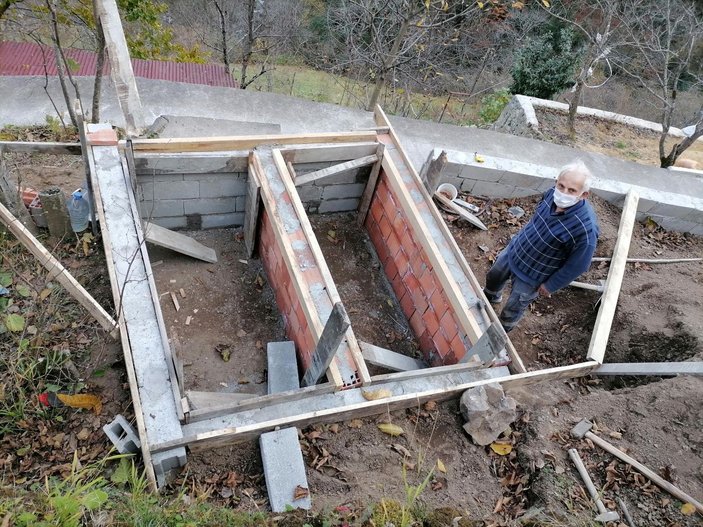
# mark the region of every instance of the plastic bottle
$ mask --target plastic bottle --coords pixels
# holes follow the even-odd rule
[[[72,228],[75,233],[79,233],[87,229],[90,219],[90,206],[86,191],[80,188],[73,192],[71,197],[67,201],[67,206],[69,213]]]

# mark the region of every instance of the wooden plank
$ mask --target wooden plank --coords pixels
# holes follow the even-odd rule
[[[628,254],[637,211],[639,197],[636,191],[630,190],[625,199],[615,247],[599,309],[594,328],[588,348],[587,359],[595,361],[602,365],[609,336],[626,267],[626,259]]]
[[[92,186],[92,180],[90,176],[90,165],[88,159],[87,140],[83,112],[81,103],[79,99],[74,99],[74,111],[76,118],[81,148],[81,152],[84,165],[84,169],[86,174],[86,183],[88,194],[90,221],[91,231],[94,237],[97,235],[98,228],[96,218],[94,194]]]
[[[398,198],[414,231],[414,240],[425,252],[435,271],[435,275],[441,284],[455,315],[472,344],[477,343],[483,332],[476,320],[469,312],[469,308],[437,246],[421,217],[416,205],[402,181],[395,165],[388,155],[384,155],[382,163],[389,184]],[[431,211],[435,207],[428,202],[428,207]]]
[[[271,145],[333,143],[376,142],[376,133],[372,131],[364,132],[335,132],[308,134],[234,136],[183,138],[145,139],[133,139],[133,144],[135,151],[144,152],[185,152],[210,151],[249,150],[261,145]]]
[[[398,381],[394,384],[388,386],[392,393],[390,397],[374,400],[365,400],[361,392],[362,388],[339,391],[329,395],[313,395],[309,397],[319,398],[315,404],[320,409],[301,412],[300,409],[312,407],[313,400],[302,399],[294,405],[282,402],[280,411],[283,415],[268,420],[252,421],[240,426],[224,427],[188,435],[182,439],[154,446],[152,451],[156,452],[184,445],[214,447],[249,440],[277,427],[296,426],[301,428],[314,423],[337,422],[380,414],[402,409],[416,407],[430,400],[441,401],[454,398],[468,389],[492,383],[499,383],[507,390],[543,382],[574,378],[586,375],[599,365],[594,362],[589,362],[514,375],[509,375],[496,378],[490,375],[492,368],[479,370],[475,373],[482,376],[480,380],[447,384],[441,376],[428,380],[428,387],[420,392],[414,390],[407,392],[408,379]]]
[[[396,372],[387,374],[376,375],[372,377],[372,382],[370,386],[375,386],[386,382],[400,380],[406,380],[419,378],[428,379],[433,377],[444,376],[449,374],[465,372],[480,369],[486,369],[484,365],[480,362],[467,362],[451,365]]]
[[[121,342],[130,391],[137,429],[140,438],[142,457],[150,489],[153,493],[158,490],[144,417],[143,408],[139,391],[131,345],[129,339],[129,334],[123,314],[118,310],[117,318],[121,336]],[[103,245],[106,257],[106,265],[110,281],[113,297],[116,303],[119,302],[121,292],[118,282],[112,252],[111,237],[106,225],[103,203],[96,173],[96,168],[93,147],[89,145],[87,149],[97,214],[99,223],[102,228]],[[112,128],[107,125],[97,125],[96,129],[100,126]]]
[[[703,258],[696,257],[694,258],[687,258],[665,259],[637,258],[627,258],[625,262],[629,263],[663,264],[677,263],[698,262],[703,261]],[[591,262],[609,262],[613,259],[610,257],[593,257]]]
[[[341,302],[334,303],[334,305],[313,353],[311,363],[303,376],[301,386],[309,386],[316,385],[320,379],[324,376],[338,350],[347,330],[351,324],[349,317]]]
[[[18,189],[14,184],[10,182],[2,148],[0,146],[0,203],[6,206],[11,213],[16,216],[22,225],[32,234],[36,236],[38,233],[38,228],[24,204]]]
[[[281,147],[281,151],[286,161],[296,164],[324,162],[332,162],[345,161],[362,157],[376,153],[378,144],[375,137],[372,142],[343,143],[337,144],[318,144],[285,146]]]
[[[361,341],[359,342],[365,361],[373,365],[397,372],[421,370],[426,371],[428,366],[422,361],[384,348]]]
[[[166,248],[185,255],[210,263],[217,263],[217,256],[215,250],[205,246],[192,238],[160,226],[154,223],[148,222],[144,222],[144,232],[146,241],[155,245]]]
[[[291,202],[307,239],[316,264],[322,276],[332,304],[342,301],[330,271],[304,208],[290,177],[287,177],[287,167],[280,150],[274,149],[272,153],[274,161],[282,177],[286,189],[291,196]],[[357,340],[351,326],[347,331],[345,336],[355,364],[359,381],[363,384],[371,380]]]
[[[363,193],[358,208],[358,217],[357,219],[358,225],[362,226],[366,219],[377,184],[380,172],[385,149],[385,145],[379,143],[376,154],[378,160],[373,166]]]
[[[481,220],[466,210],[462,209],[451,200],[439,192],[434,192],[433,198],[447,208],[453,213],[459,215],[459,217],[467,221],[476,227],[484,231],[488,230]]]
[[[451,250],[468,279],[475,293],[484,307],[490,321],[500,323],[498,316],[488,301],[480,284],[443,219],[435,207],[430,207],[430,211],[437,221],[444,236],[448,243]],[[418,183],[418,186],[426,201],[430,201],[431,199],[409,159],[386,115],[378,105],[374,112],[375,123],[389,128],[389,135],[400,155],[405,161],[410,173]],[[511,340],[507,337],[506,348],[512,362],[510,366],[513,373],[523,373],[527,372],[523,362]]]
[[[469,362],[473,357],[477,356],[481,362],[487,365],[493,364],[498,357],[499,353],[504,349],[507,335],[504,331],[500,331],[500,324],[492,323],[480,338],[462,358],[459,363]]]
[[[194,410],[201,410],[226,404],[237,404],[243,401],[250,400],[258,396],[254,394],[240,393],[207,392],[203,391],[186,390],[185,395],[189,402],[191,412]]]
[[[314,182],[332,176],[359,169],[377,162],[378,158],[374,153],[373,155],[367,156],[335,165],[309,173],[297,176],[295,179],[295,186],[300,186]]]
[[[30,142],[8,141],[0,141],[0,150],[7,152],[37,153],[44,154],[73,155],[81,155],[82,151],[81,147],[81,143],[57,142]]]
[[[4,205],[0,204],[0,220],[15,236],[54,277],[66,290],[76,300],[97,320],[99,324],[115,338],[116,337],[117,323],[75,279],[51,253],[16,219]]]
[[[271,216],[272,229],[277,243],[281,250],[282,256],[292,280],[297,294],[301,300],[301,306],[316,344],[322,332],[323,328],[317,310],[311,309],[315,305],[310,292],[307,288],[289,239],[283,229],[283,221],[280,214],[275,196],[269,184],[266,174],[266,170],[261,162],[259,152],[255,151],[251,153],[250,162],[261,184],[261,190],[264,206]],[[343,382],[338,368],[333,363],[329,370],[329,378],[336,386],[341,387]],[[298,201],[296,192],[290,196],[293,202]],[[270,166],[271,170],[279,170],[274,166]]]
[[[127,134],[131,136],[138,136],[144,124],[144,114],[133,70],[129,52],[117,5],[116,0],[98,0],[97,5],[100,20],[105,38],[107,52],[111,67],[111,77],[115,86],[119,105],[124,116]]]
[[[593,372],[594,375],[607,376],[627,376],[631,375],[648,376],[669,376],[686,375],[703,376],[703,362],[699,361],[693,361],[691,362],[656,363],[609,363],[603,364]]]
[[[245,205],[245,213],[243,230],[244,232],[244,239],[248,258],[252,257],[256,248],[256,236],[258,225],[260,202],[260,182],[252,166],[249,166],[247,181],[247,191]]]

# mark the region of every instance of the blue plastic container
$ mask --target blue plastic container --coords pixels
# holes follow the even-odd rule
[[[77,189],[67,201],[67,206],[69,213],[72,228],[75,233],[80,233],[88,228],[90,219],[90,205],[87,193],[87,191],[83,189]]]

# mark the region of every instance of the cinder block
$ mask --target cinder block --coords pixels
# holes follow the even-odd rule
[[[303,202],[312,201],[320,201],[322,197],[323,188],[312,184],[308,184],[297,188],[298,193],[299,197]]]
[[[142,201],[139,205],[142,218],[148,218],[169,217],[180,216],[184,215],[184,209],[183,200],[160,200],[156,201]]]
[[[215,198],[237,196],[246,196],[246,180],[239,179],[235,174],[224,174],[216,176],[199,177],[200,185],[200,198]]]
[[[245,212],[246,208],[246,196],[237,196],[235,199],[235,203],[236,211],[239,212]]]
[[[283,512],[290,507],[302,509],[307,509],[311,508],[310,493],[299,499],[294,499],[297,487],[308,489],[308,481],[305,475],[305,465],[298,441],[298,432],[296,428],[283,428],[285,429],[262,434],[258,441],[261,448],[261,459],[264,469],[269,500],[272,512]]]
[[[187,220],[185,216],[181,216],[179,217],[171,217],[153,218],[152,222],[162,227],[169,229],[187,228]]]
[[[167,173],[165,174],[155,170],[143,172],[138,172],[138,181],[148,182],[152,183],[163,182],[175,182],[184,180],[184,175],[182,171],[178,171],[177,173]]]
[[[212,214],[202,215],[201,220],[203,229],[217,228],[221,228],[235,226],[239,226],[244,224],[244,212],[233,212],[235,213],[219,214]]]
[[[355,171],[341,173],[327,177],[319,182],[325,185],[336,185],[343,184],[364,183],[368,179],[368,175],[370,172],[370,167],[364,167]]]
[[[213,214],[230,213],[236,211],[236,199],[231,197],[227,198],[190,199],[184,201],[185,214],[192,214],[196,213],[205,214]]]
[[[137,188],[137,199],[141,201],[153,201],[154,195],[154,182],[144,182],[138,179]]]
[[[123,415],[118,414],[113,421],[104,425],[103,430],[120,454],[126,454],[135,453],[139,451],[141,447],[141,443],[138,435]]]
[[[152,463],[157,481],[157,485],[160,487],[170,482],[176,474],[176,470],[185,465],[187,461],[185,447],[181,447],[170,450],[152,454]]]
[[[542,194],[542,192],[536,190],[531,188],[515,187],[510,197],[513,198],[518,198],[530,196],[537,194]]]
[[[487,197],[510,197],[516,187],[493,182],[477,181],[472,190],[472,194]]]
[[[268,389],[269,394],[292,390],[299,388],[299,380],[295,346],[293,342],[289,341],[281,342],[268,342],[267,347]]]
[[[365,184],[359,183],[354,183],[356,184],[328,185],[323,187],[322,199],[325,200],[332,199],[357,198],[361,196],[365,188]]]
[[[471,179],[467,178],[461,178],[462,180],[461,187],[461,191],[463,192],[467,192],[471,193],[476,183],[476,180]]]
[[[172,181],[168,182],[154,182],[154,200],[165,199],[194,199],[199,197],[199,181]]]
[[[352,211],[358,209],[359,199],[339,199],[337,200],[326,200],[321,202],[319,209],[319,213],[332,212]]]
[[[503,170],[471,166],[464,166],[461,173],[461,177],[468,178],[479,181],[498,182],[503,177],[505,173]]]

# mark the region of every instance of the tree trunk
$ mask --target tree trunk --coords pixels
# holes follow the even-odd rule
[[[230,71],[230,65],[227,42],[227,32],[226,17],[227,13],[222,8],[218,0],[213,0],[215,6],[218,12],[220,20],[220,24],[222,44],[222,56],[226,69],[229,74]]]
[[[382,68],[378,72],[374,89],[367,107],[367,111],[373,111],[375,107],[387,79],[388,72],[391,71],[395,64],[400,47],[409,27],[410,19],[404,19],[394,40],[389,54],[383,62]]]
[[[97,0],[93,0],[93,14],[96,25],[96,37],[98,50],[92,104],[90,122],[94,123],[98,123],[100,119],[100,106],[101,90],[106,50],[105,39],[100,18],[97,4]]]
[[[253,44],[255,40],[254,29],[255,4],[257,0],[247,0],[247,35],[242,56],[242,63],[240,79],[240,88],[245,90],[248,85],[246,77],[249,62],[253,53]]]
[[[73,125],[77,127],[76,117],[71,104],[71,97],[68,91],[68,87],[66,83],[66,77],[65,64],[62,55],[60,45],[60,39],[58,26],[56,8],[54,0],[46,0],[46,4],[51,14],[52,38],[58,75],[66,106]]]
[[[15,1],[16,0],[4,0],[0,2],[0,19],[2,18],[4,14]]]
[[[703,136],[703,110],[701,110],[698,121],[693,133],[689,136],[683,139],[680,143],[674,144],[668,155],[661,155],[660,159],[662,168],[667,168],[674,165],[681,154],[698,140],[697,139]]]
[[[568,116],[568,132],[571,139],[574,139],[576,135],[576,130],[575,123],[577,115],[577,111],[580,104],[583,89],[585,82],[582,72],[578,79],[574,93],[569,103]]]

